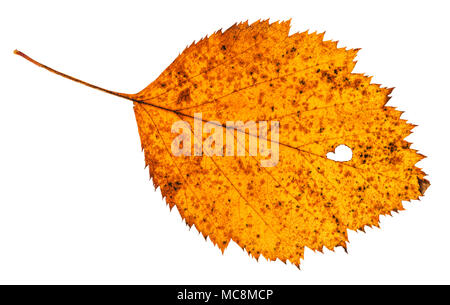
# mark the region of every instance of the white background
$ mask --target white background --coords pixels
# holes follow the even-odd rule
[[[449,237],[450,216],[449,141],[449,7],[446,1],[217,1],[22,1],[1,1],[0,13],[0,283],[425,283],[450,282]],[[339,46],[362,48],[355,71],[375,76],[373,81],[395,89],[390,104],[406,112],[402,117],[419,126],[408,139],[414,143],[413,147],[429,157],[418,164],[427,172],[432,184],[421,201],[405,203],[407,210],[392,217],[381,217],[381,229],[368,229],[366,234],[350,232],[348,254],[343,251],[316,253],[308,250],[300,271],[291,265],[251,259],[234,243],[223,253],[209,241],[205,241],[195,229],[188,230],[175,209],[171,212],[149,181],[131,103],[71,82],[41,69],[12,54],[15,48],[52,67],[109,89],[130,93],[139,91],[156,78],[188,44],[220,28],[226,29],[235,22],[270,17],[272,21],[292,18],[292,31],[326,31],[325,39],[340,40]]]

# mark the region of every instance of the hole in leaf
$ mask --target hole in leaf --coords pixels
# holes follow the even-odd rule
[[[335,161],[342,162],[350,161],[352,158],[352,152],[351,148],[343,144],[340,145],[336,147],[334,152],[328,152],[326,156],[327,156],[327,158]]]

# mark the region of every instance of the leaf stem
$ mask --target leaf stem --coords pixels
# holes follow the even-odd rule
[[[22,57],[32,63],[46,70],[63,77],[65,78],[84,85],[88,87],[102,91],[112,95],[124,98],[129,100],[136,101],[132,98],[131,98],[129,94],[121,93],[109,90],[89,83],[76,78],[61,72],[42,64],[20,51],[16,49],[13,53]]]

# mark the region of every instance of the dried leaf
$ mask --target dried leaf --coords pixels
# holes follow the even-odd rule
[[[331,250],[339,246],[346,248],[348,230],[364,230],[364,226],[379,226],[379,216],[403,209],[402,201],[418,199],[429,185],[424,173],[414,165],[424,157],[411,148],[405,138],[415,126],[400,118],[402,112],[386,105],[392,90],[370,82],[372,78],[353,72],[357,50],[338,48],[336,42],[323,40],[323,34],[298,33],[289,35],[290,22],[258,21],[250,25],[246,22],[234,25],[224,32],[220,31],[189,46],[153,83],[137,94],[126,94],[109,91],[68,76],[38,63],[19,51],[15,53],[48,70],[86,85],[133,101],[142,146],[154,185],[159,188],[171,209],[175,205],[188,226],[194,226],[223,251],[232,239],[256,259],[262,255],[271,260],[289,261],[298,266],[304,254],[305,247],[320,251],[325,247]],[[171,128],[174,123],[181,120],[187,122],[193,131],[195,124],[216,121],[214,128],[226,133],[225,122],[230,121],[279,121],[279,140],[269,144],[279,146],[279,162],[274,167],[263,167],[260,162],[268,157],[261,154],[249,156],[250,138],[258,136],[246,130],[239,130],[232,139],[235,149],[245,149],[245,156],[183,156],[175,156],[171,151],[171,144],[175,136]],[[343,143],[352,149],[352,160],[342,162],[327,159],[327,154]],[[190,142],[204,143],[209,134],[193,134]],[[225,152],[226,144],[215,146]],[[244,132],[245,142],[236,135]],[[196,113],[201,113],[202,119],[194,119]]]

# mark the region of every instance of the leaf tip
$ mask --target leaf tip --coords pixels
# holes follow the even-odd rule
[[[422,196],[423,196],[425,192],[431,184],[427,179],[422,179],[418,178],[419,190]]]

